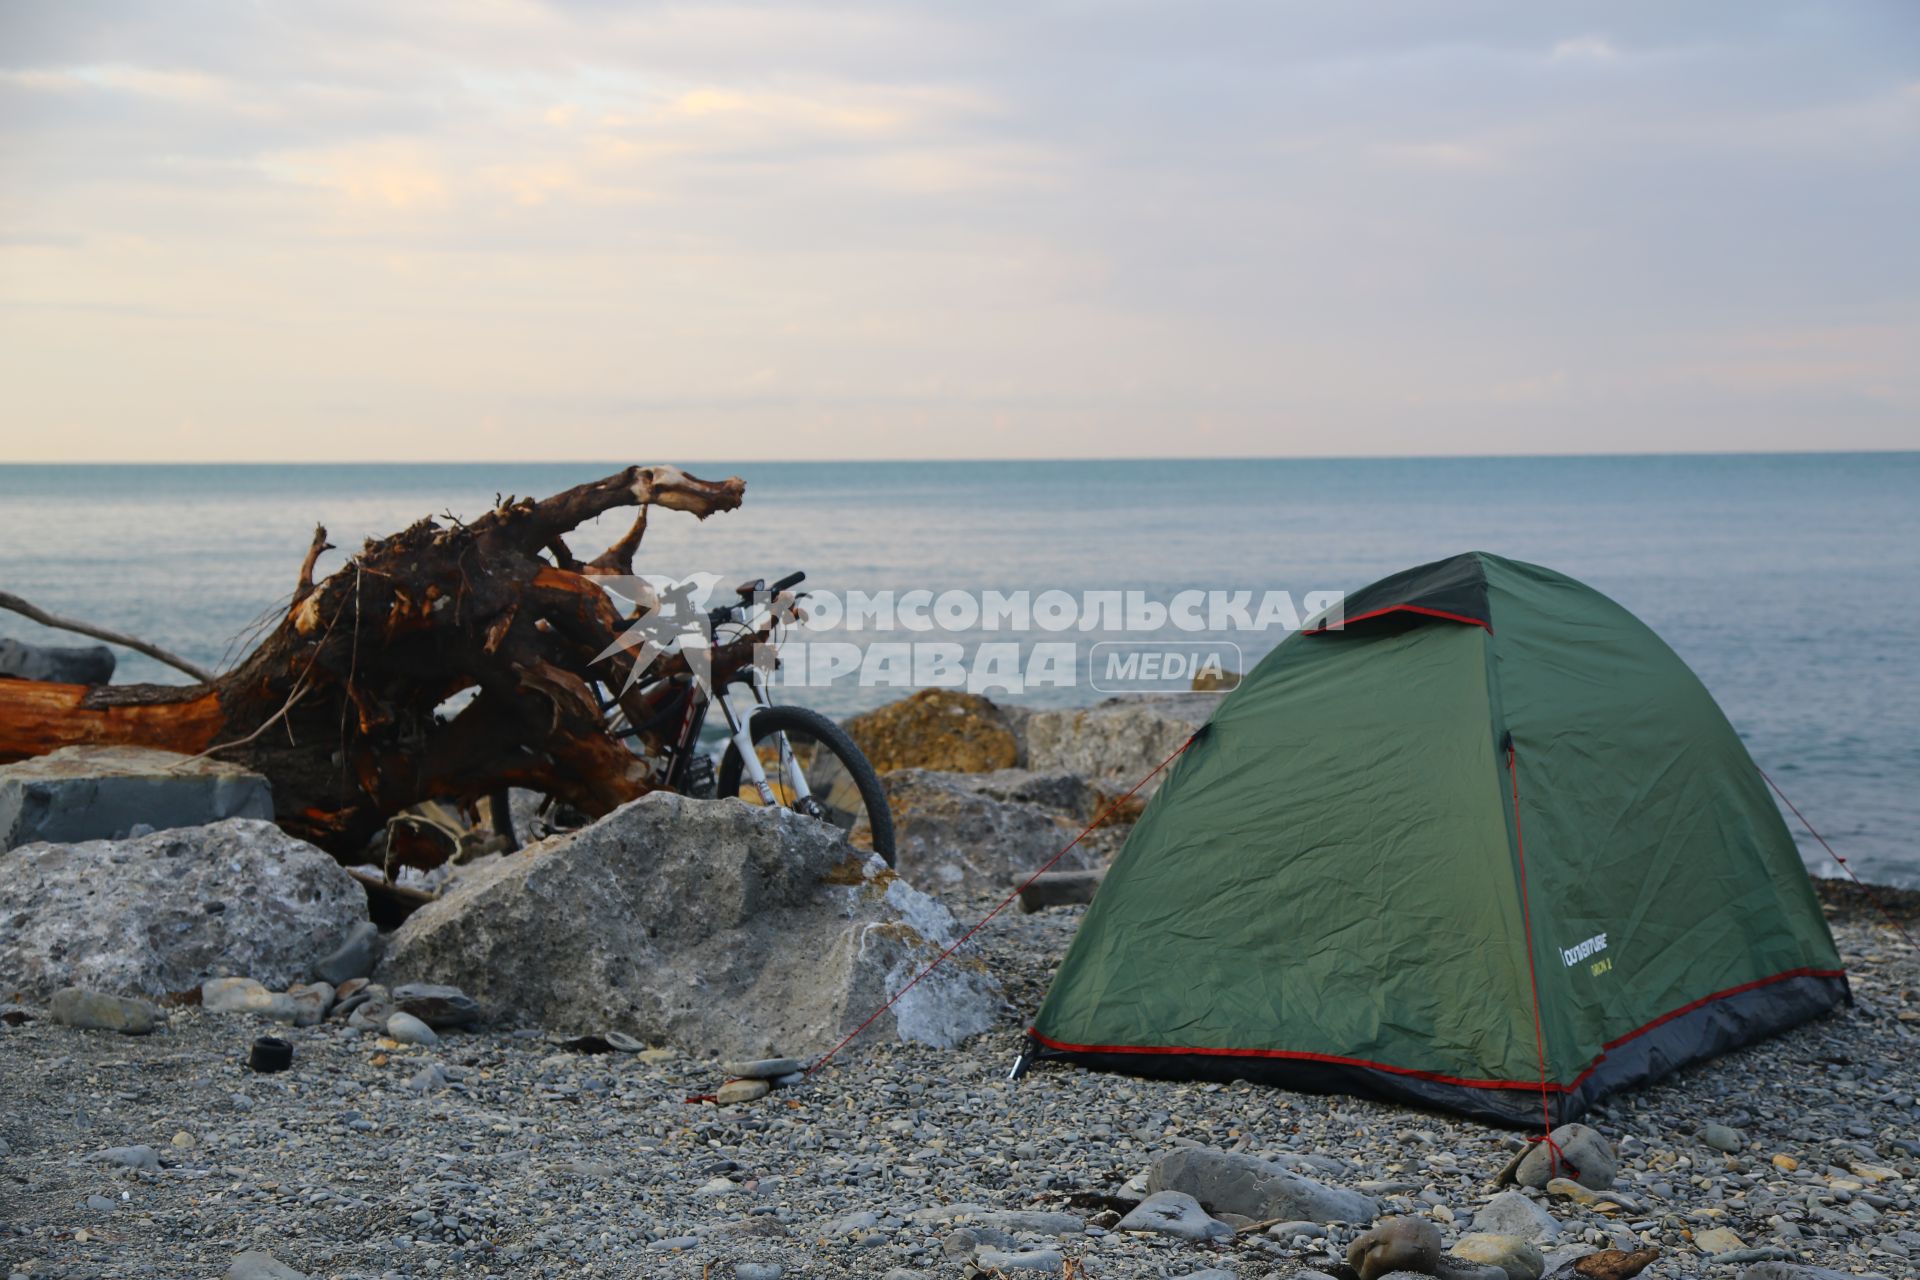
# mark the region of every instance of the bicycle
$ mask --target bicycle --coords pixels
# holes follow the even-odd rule
[[[884,786],[861,750],[835,721],[806,707],[774,703],[769,690],[776,658],[763,666],[755,657],[771,657],[806,593],[792,593],[806,575],[796,571],[770,585],[760,578],[736,587],[737,602],[708,610],[704,625],[713,667],[708,685],[688,671],[641,680],[636,694],[618,695],[596,679],[589,685],[608,720],[609,732],[655,763],[655,787],[698,798],[733,797],[752,803],[781,806],[832,824],[852,838],[864,817],[871,848],[891,867],[895,862],[895,838]],[[717,771],[699,742],[710,710],[716,701],[726,722],[728,743]],[[582,825],[586,817],[545,796],[532,818],[550,833]],[[497,792],[490,800],[492,824],[512,849],[519,844],[508,796]],[[638,706],[646,717],[635,725],[625,706]]]

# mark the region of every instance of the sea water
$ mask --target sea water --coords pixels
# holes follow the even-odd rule
[[[1614,597],[1656,629],[1703,678],[1761,763],[1864,877],[1920,886],[1920,459],[1920,454],[1455,459],[792,463],[681,461],[698,476],[740,475],[748,482],[744,507],[703,522],[671,511],[654,515],[638,567],[679,577],[703,570],[734,580],[803,570],[824,590],[1139,591],[1163,603],[1179,591],[1353,590],[1385,573],[1474,548],[1558,568]],[[617,463],[0,466],[0,585],[52,611],[138,634],[204,665],[219,666],[244,653],[249,629],[277,617],[316,523],[343,549],[431,514],[473,518],[505,494],[543,496],[618,469]],[[845,684],[787,694],[839,716],[901,695],[903,690]],[[592,555],[626,526],[618,511],[573,538],[575,552]],[[1021,692],[1034,705],[1089,701],[1099,695],[1084,682]],[[120,680],[181,679],[148,659],[121,652]],[[0,636],[78,643],[0,613]],[[1235,637],[1250,663],[1282,636],[1273,630]],[[1809,866],[1831,874],[1825,855],[1800,833]]]

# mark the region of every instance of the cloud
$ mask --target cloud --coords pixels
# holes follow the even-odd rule
[[[1389,161],[1427,169],[1467,172],[1480,172],[1500,168],[1501,161],[1495,149],[1489,145],[1465,142],[1431,142],[1417,144],[1397,143],[1384,145],[1379,150]]]
[[[216,456],[338,449],[424,457],[484,448],[624,455],[635,424],[711,431],[743,455],[1326,451],[1689,448],[1796,439],[1816,419],[1823,445],[1912,443],[1910,352],[1920,341],[1915,84],[1898,17],[1777,0],[1709,11],[1638,1],[1592,6],[1112,6],[1098,11],[1057,0],[992,11],[961,3],[380,3],[279,7],[127,0],[107,10],[21,6],[0,43],[0,361],[13,417],[60,428],[0,435],[0,453],[153,454],[169,423],[194,425],[186,446]],[[1830,346],[1754,349],[1764,333],[1838,335]]]
[[[1911,414],[1920,414],[1920,375],[1902,353],[1910,351],[1918,318],[1910,313],[1904,317],[1821,326],[1755,329],[1703,336],[1676,349],[1668,375],[1679,381],[1740,394],[1763,395],[1778,392],[1818,392],[1834,395],[1868,394]]]
[[[1565,371],[1556,370],[1537,376],[1520,378],[1495,384],[1490,391],[1491,398],[1495,403],[1540,405],[1563,399],[1570,389]]]
[[[448,183],[440,163],[430,148],[414,141],[374,141],[317,150],[281,152],[263,158],[262,169],[269,174],[299,184],[323,188],[344,197],[351,204],[400,210],[429,208],[444,205],[449,198]]]
[[[211,103],[229,99],[229,86],[222,79],[197,72],[122,65],[108,65],[0,71],[0,83],[32,92],[72,94],[98,92],[181,102]]]
[[[1595,35],[1583,35],[1558,41],[1551,48],[1550,59],[1556,62],[1578,62],[1599,63],[1612,62],[1620,56],[1617,48],[1606,38]]]
[[[555,197],[580,195],[586,188],[578,171],[566,163],[536,163],[490,166],[480,170],[479,176],[484,183],[504,189],[521,205],[540,205]]]

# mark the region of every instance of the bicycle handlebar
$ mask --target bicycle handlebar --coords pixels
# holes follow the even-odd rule
[[[735,588],[741,602],[736,605],[723,605],[709,611],[709,624],[715,628],[724,623],[743,619],[749,606],[757,601],[765,603],[765,597],[780,595],[803,581],[806,575],[803,571],[796,571],[768,586],[763,579],[756,579]],[[795,601],[807,593],[799,593]]]
[[[795,572],[775,582],[769,586],[764,579],[756,579],[740,584],[736,589],[736,593],[745,601],[763,593],[777,595],[804,581],[806,574],[800,570]]]

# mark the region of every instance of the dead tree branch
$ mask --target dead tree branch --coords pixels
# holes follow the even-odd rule
[[[0,591],[0,607],[20,614],[44,626],[73,632],[137,651],[188,674],[201,683],[211,683],[215,678],[212,673],[154,644],[120,632],[52,614],[11,593]]]

